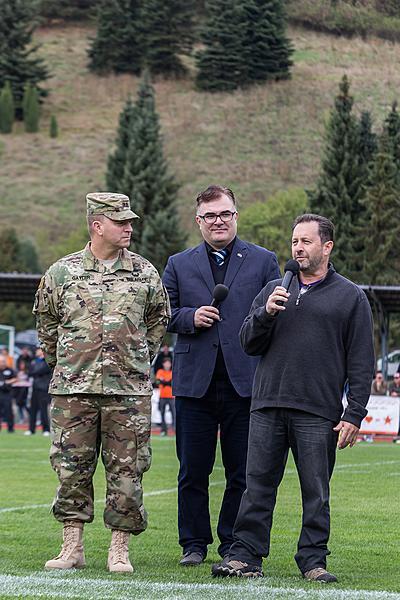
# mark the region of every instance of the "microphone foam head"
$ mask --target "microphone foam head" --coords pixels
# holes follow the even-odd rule
[[[216,301],[221,302],[226,298],[229,292],[229,288],[223,284],[217,284],[214,289],[213,292],[213,297]]]
[[[289,260],[288,260],[284,268],[285,273],[286,272],[289,271],[297,275],[300,269],[299,264],[296,260],[292,259],[291,259]]]

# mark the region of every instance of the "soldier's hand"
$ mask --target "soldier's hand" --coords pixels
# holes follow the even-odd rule
[[[290,293],[286,291],[284,287],[280,286],[276,286],[275,288],[268,298],[266,304],[266,312],[271,316],[275,315],[279,311],[285,311],[285,305],[282,306],[276,303],[280,300],[284,304],[286,303],[290,295]]]
[[[195,311],[194,316],[194,324],[196,328],[207,328],[211,327],[214,323],[214,321],[220,321],[219,313],[218,309],[214,307],[210,306],[202,306]]]

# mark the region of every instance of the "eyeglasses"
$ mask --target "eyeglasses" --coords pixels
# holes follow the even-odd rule
[[[231,212],[233,211],[224,211],[218,214],[216,213],[207,213],[204,215],[196,215],[200,218],[207,224],[212,224],[216,223],[216,222],[219,217],[221,221],[225,223],[228,222],[232,221],[233,218],[236,213],[237,215],[237,211]]]

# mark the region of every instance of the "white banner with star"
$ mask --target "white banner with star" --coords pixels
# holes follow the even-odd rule
[[[360,434],[374,434],[397,435],[399,428],[399,412],[400,398],[396,397],[371,395],[367,406],[368,414],[361,423]]]

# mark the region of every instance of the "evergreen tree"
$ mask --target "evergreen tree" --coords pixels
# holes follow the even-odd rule
[[[130,139],[130,130],[133,117],[134,106],[130,97],[129,96],[124,108],[121,112],[119,118],[119,124],[115,144],[116,147],[113,153],[109,154],[107,167],[106,182],[107,189],[117,192],[121,192],[126,161],[126,157]]]
[[[381,137],[379,150],[375,159],[365,200],[367,215],[365,230],[364,279],[367,284],[391,285],[400,284],[400,253],[398,247],[398,242],[400,238],[400,190],[398,172],[392,152],[390,137],[386,133]]]
[[[25,87],[29,83],[37,88],[41,97],[47,95],[47,91],[41,88],[39,84],[48,78],[47,70],[42,59],[36,56],[37,46],[32,45],[32,35],[35,27],[36,5],[25,0],[1,0],[0,5],[0,88],[4,86],[5,82],[9,81],[11,86],[15,103],[17,117],[22,118],[21,106]]]
[[[98,4],[100,0],[40,0],[40,14],[48,18],[65,19],[83,19],[90,16],[91,12]]]
[[[293,52],[293,48],[286,36],[286,23],[282,0],[241,0],[246,16],[246,32],[243,44],[247,64],[246,83],[262,82],[271,79],[284,79],[290,76],[289,70],[292,64],[290,57]]]
[[[358,152],[360,147],[358,122],[352,112],[353,100],[349,93],[349,81],[344,75],[339,87],[340,91],[336,98],[326,129],[321,171],[317,184],[317,189],[309,194],[311,212],[318,213],[331,219],[335,225],[336,235],[335,248],[332,256],[335,267],[342,275],[357,279],[358,261],[357,255],[354,251],[355,231],[358,226],[362,209],[360,205],[360,199],[363,194],[362,183],[362,173]]]
[[[11,133],[15,116],[15,110],[11,87],[9,82],[6,82],[4,87],[0,93],[0,133]]]
[[[49,134],[51,138],[57,138],[58,136],[59,131],[58,130],[58,123],[55,115],[51,115],[49,130]]]
[[[207,20],[201,36],[205,47],[197,56],[198,73],[196,82],[199,88],[211,91],[220,90],[231,90],[271,79],[281,79],[290,77],[289,69],[292,64],[290,57],[293,49],[285,33],[286,24],[282,0],[210,0],[207,4]]]
[[[246,73],[247,69],[246,60],[247,53],[243,43],[246,33],[246,16],[239,0],[207,0],[206,5],[206,19],[201,35],[204,49],[198,52],[196,56],[198,71],[196,78],[196,84],[199,89],[210,91],[232,91],[241,86],[246,80]]]
[[[359,148],[358,153],[361,167],[367,168],[373,160],[377,150],[378,144],[377,136],[372,129],[372,121],[370,113],[367,111],[362,111],[359,123]]]
[[[30,133],[34,133],[38,132],[39,128],[40,108],[37,87],[32,87],[29,83],[25,90],[23,101],[23,114],[25,129],[26,132]]]
[[[165,76],[180,77],[186,73],[186,68],[182,62],[180,55],[191,53],[194,37],[193,30],[194,0],[168,0],[143,0],[142,18],[143,40],[145,47],[145,58],[146,68],[153,74],[161,74]]]
[[[143,46],[139,26],[139,20],[140,0],[102,0],[98,9],[98,25],[96,37],[92,41],[88,54],[90,60],[89,69],[98,73],[104,73],[112,71],[116,73],[128,73],[139,74],[142,68],[143,56]]]
[[[389,149],[392,155],[400,177],[400,116],[397,109],[397,101],[394,101],[392,105],[391,110],[387,116],[384,123],[384,135],[387,135],[388,140],[387,140]]]
[[[133,249],[146,257],[161,271],[169,255],[182,250],[186,238],[181,230],[176,209],[176,196],[178,187],[173,178],[169,173],[167,164],[163,154],[162,142],[158,117],[155,106],[154,91],[146,73],[139,89],[137,100],[133,108],[126,105],[120,119],[120,124],[126,117],[129,124],[129,143],[126,151],[123,177],[120,183],[110,178],[121,172],[122,162],[114,162],[117,167],[107,178],[107,186],[112,183],[116,186],[111,189],[127,194],[131,198],[133,210],[142,218],[134,223]]]

